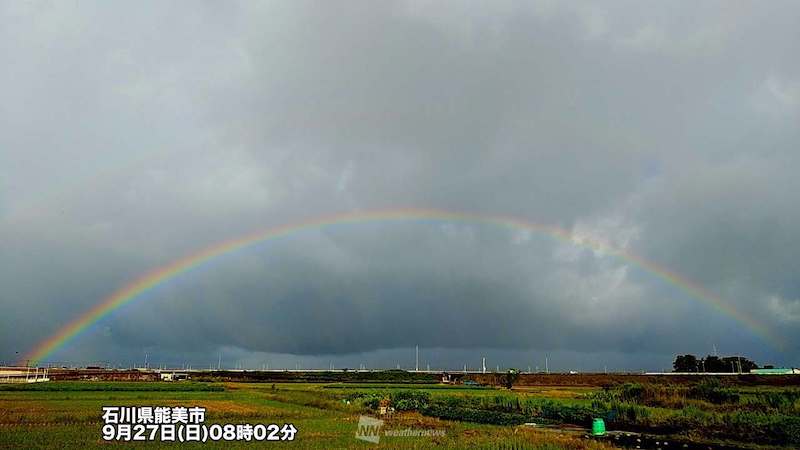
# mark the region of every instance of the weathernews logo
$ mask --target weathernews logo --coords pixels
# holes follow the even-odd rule
[[[362,440],[373,443],[379,443],[381,434],[388,437],[437,437],[446,436],[445,429],[429,429],[415,428],[393,429],[383,430],[384,421],[367,416],[360,416],[356,433],[356,438]]]
[[[385,421],[362,415],[359,419],[358,426],[355,437],[358,439],[377,444],[380,440],[380,433]]]

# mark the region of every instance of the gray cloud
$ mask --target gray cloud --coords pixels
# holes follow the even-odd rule
[[[362,356],[385,363],[415,344],[441,349],[438,358],[456,366],[471,349],[492,349],[512,364],[523,364],[530,352],[562,352],[565,359],[614,354],[618,366],[637,367],[636,357],[655,367],[675,352],[706,352],[713,344],[775,362],[796,365],[800,296],[796,202],[800,105],[800,65],[797,54],[799,8],[792,3],[671,5],[499,2],[490,5],[405,1],[328,3],[130,5],[9,3],[0,7],[0,127],[0,303],[0,355],[9,360],[139,274],[211,244],[255,230],[338,212],[414,206],[516,216],[615,244],[692,279],[781,336],[788,346],[781,353],[728,317],[629,261],[544,236],[478,224],[427,222],[355,224],[312,230],[232,254],[177,278],[112,315],[52,358],[128,362],[152,348],[177,361],[190,355],[203,364],[221,349],[251,363],[269,357],[320,363],[331,357],[349,365]]]

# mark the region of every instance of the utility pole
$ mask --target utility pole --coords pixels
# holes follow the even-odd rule
[[[415,371],[418,372],[419,370],[419,348],[417,344],[415,347],[415,361],[416,359],[415,367]]]
[[[218,364],[217,369],[218,371],[221,370],[221,352],[219,352],[218,357]]]
[[[549,374],[549,365],[548,358],[545,354],[545,361],[546,373]]]
[[[482,371],[485,375],[486,371],[485,357],[482,357]]]

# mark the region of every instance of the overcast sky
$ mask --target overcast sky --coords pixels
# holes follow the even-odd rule
[[[489,366],[542,366],[545,353],[562,369],[665,368],[675,353],[740,353],[765,363],[800,366],[800,6],[795,2],[475,2],[407,1],[293,2],[0,2],[0,360],[11,361],[138,275],[210,245],[256,230],[334,213],[413,207],[513,216],[603,241],[661,265],[698,284],[784,341],[781,349],[736,320],[626,260],[543,235],[478,224],[423,221],[361,223],[311,230],[233,253],[175,279],[106,318],[50,357],[54,361],[132,363],[148,352],[154,360],[207,366],[222,353],[228,365],[412,365],[414,344],[422,347],[431,366],[479,366],[480,354],[489,354]]]

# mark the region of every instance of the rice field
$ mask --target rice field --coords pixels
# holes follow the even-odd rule
[[[206,443],[207,448],[243,448],[258,445],[288,445],[294,448],[375,448],[377,445],[355,439],[359,416],[367,412],[358,404],[341,400],[354,391],[374,390],[379,388],[337,389],[318,384],[294,383],[273,385],[236,383],[218,384],[67,382],[55,382],[27,388],[0,389],[0,448],[106,448],[109,444],[101,439],[101,414],[103,406],[201,406],[207,408],[207,423],[292,423],[299,430],[294,442],[266,443],[230,442]],[[386,423],[393,428],[418,428],[443,430],[445,435],[434,437],[381,437],[379,448],[454,448],[607,449],[608,445],[584,440],[575,436],[538,430],[527,427],[510,427],[442,420],[425,416],[413,410],[393,415]],[[144,444],[149,447],[167,447],[198,446],[190,444],[152,442]],[[464,389],[471,394],[488,395],[491,389]],[[430,392],[446,391],[430,385]]]
[[[206,407],[206,424],[293,424],[298,431],[292,442],[206,442],[208,448],[242,448],[257,445],[288,445],[294,448],[432,448],[609,449],[618,446],[636,447],[613,432],[645,433],[655,442],[672,441],[676,445],[734,449],[761,448],[797,448],[800,442],[800,391],[792,387],[758,386],[728,386],[709,380],[693,385],[623,383],[604,387],[578,386],[526,386],[509,390],[498,387],[376,383],[307,383],[87,382],[56,382],[27,385],[0,385],[0,448],[104,448],[110,444],[101,438],[103,406]],[[385,420],[378,444],[355,438],[362,415]],[[587,436],[593,418],[603,418],[612,435],[598,440]],[[194,443],[163,443],[158,441],[139,443],[151,447],[198,446]],[[422,436],[393,436],[391,430],[423,430]],[[390,415],[380,415],[383,407],[394,410]]]

